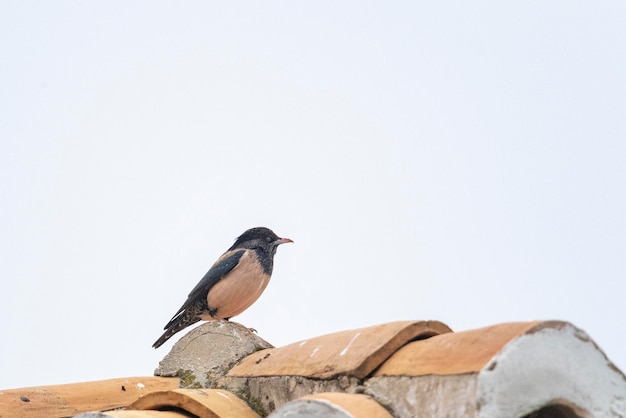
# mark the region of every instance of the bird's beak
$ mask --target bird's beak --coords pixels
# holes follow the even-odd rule
[[[277,245],[278,245],[286,243],[293,243],[293,240],[292,240],[288,238],[281,238],[276,241]]]

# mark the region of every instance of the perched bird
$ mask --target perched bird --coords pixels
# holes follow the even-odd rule
[[[260,296],[269,282],[273,268],[273,259],[278,246],[285,243],[294,242],[290,239],[278,237],[272,230],[264,227],[257,227],[248,230],[238,237],[234,243],[214,264],[190,293],[186,301],[164,328],[165,332],[152,346],[158,348],[177,332],[201,320],[226,320],[241,313],[253,304]]]

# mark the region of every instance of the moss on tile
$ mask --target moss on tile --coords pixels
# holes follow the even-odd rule
[[[241,387],[234,392],[237,396],[247,402],[251,409],[252,409],[258,414],[262,417],[268,417],[269,413],[263,404],[261,398],[256,397],[252,396],[250,392],[247,388]]]
[[[176,376],[180,378],[180,384],[182,388],[199,389],[203,388],[203,385],[198,381],[196,377],[191,370],[177,369]]]

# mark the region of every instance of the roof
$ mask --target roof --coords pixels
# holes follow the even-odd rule
[[[626,416],[626,379],[586,333],[566,321],[539,321],[498,324],[478,329],[455,332],[439,321],[400,321],[319,336],[276,348],[241,325],[231,322],[208,322],[196,328],[180,339],[161,362],[153,377],[128,378],[64,385],[16,389],[0,391],[0,417],[132,417],[274,417],[361,417],[365,418],[414,417],[622,417]]]

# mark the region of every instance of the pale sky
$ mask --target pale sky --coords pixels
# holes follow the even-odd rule
[[[0,253],[3,278],[0,285],[0,389],[131,376],[150,376],[182,332],[156,351],[150,345],[212,263],[247,228],[264,225],[296,243],[279,247],[272,282],[256,304],[235,320],[258,330],[260,336],[277,346],[328,333],[401,320],[440,320],[457,332],[504,322],[550,319],[566,320],[585,330],[619,368],[626,370],[626,3],[620,1],[420,2],[316,2],[4,1],[0,3],[0,197]]]

